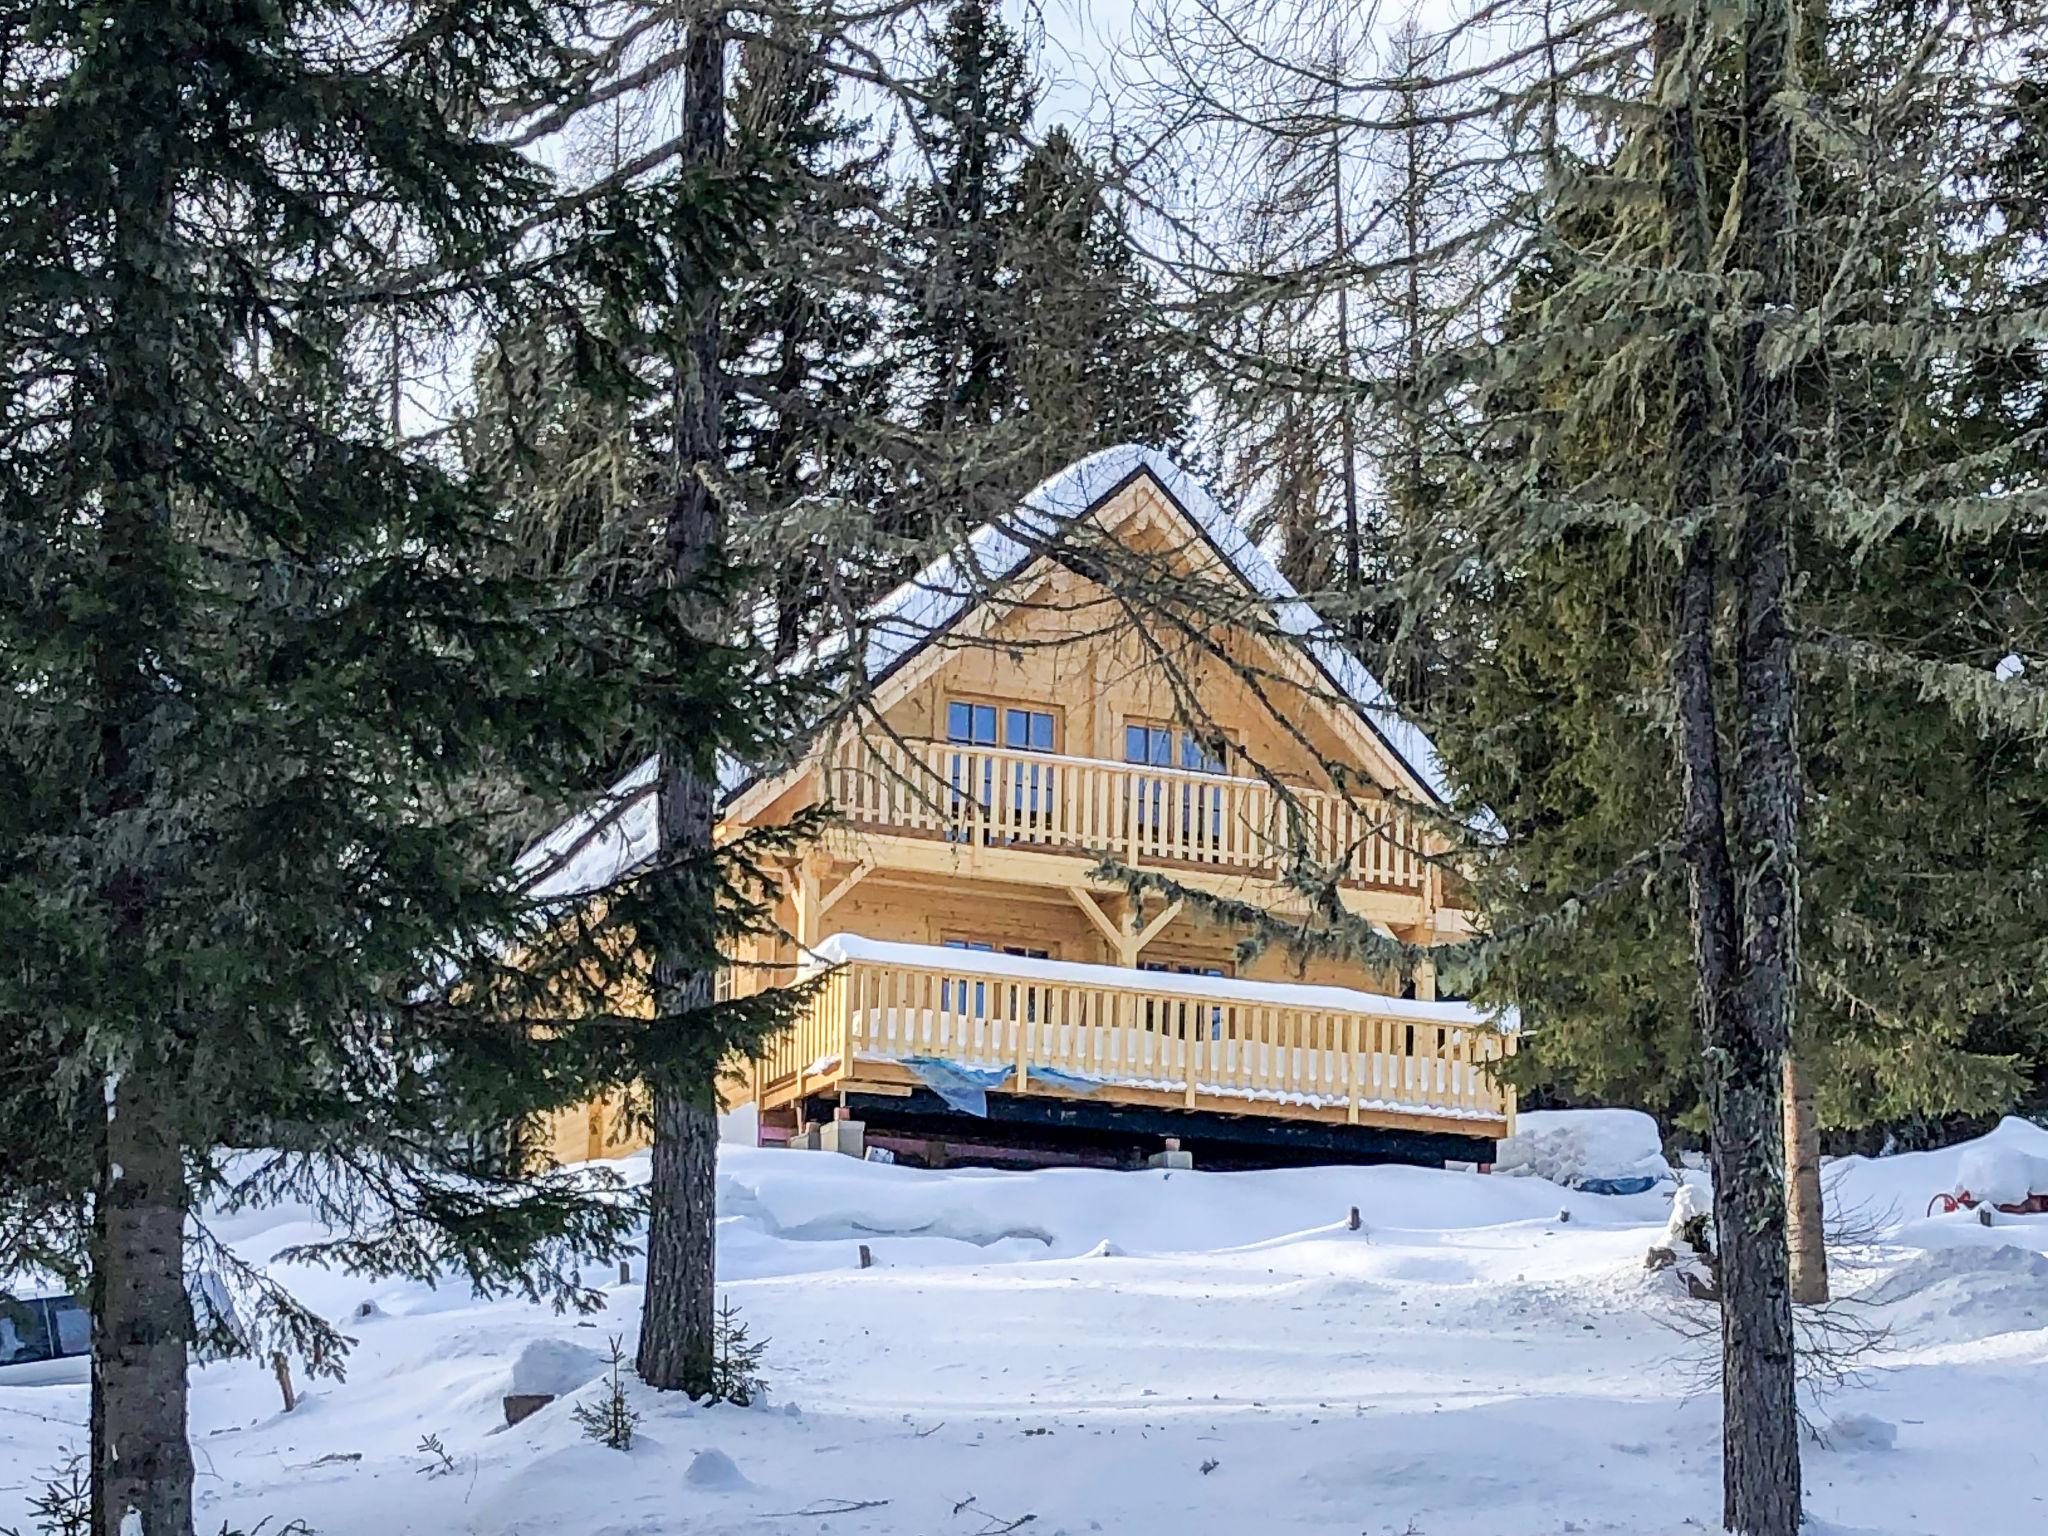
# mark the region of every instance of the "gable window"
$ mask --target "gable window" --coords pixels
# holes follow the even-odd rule
[[[949,783],[955,820],[973,822],[987,841],[1034,840],[1031,834],[1049,821],[1055,790],[1055,764],[999,759],[995,753],[1051,754],[1056,748],[1056,715],[1024,705],[955,698],[947,702],[947,739],[956,747],[993,749],[987,753],[963,750],[950,754]]]
[[[1002,705],[955,699],[948,702],[946,739],[955,744],[1003,747],[1012,750],[1048,753],[1055,749],[1055,721],[1052,713],[1015,705]]]
[[[1224,745],[1220,739],[1189,730],[1141,722],[1127,722],[1125,729],[1125,762],[1163,767],[1174,767],[1193,772],[1220,774],[1225,771]]]
[[[1141,827],[1164,839],[1185,845],[1181,851],[1196,857],[1205,856],[1223,841],[1223,794],[1220,788],[1158,778],[1139,777],[1135,787],[1135,811]],[[1204,775],[1224,774],[1226,743],[1218,737],[1184,728],[1131,720],[1125,724],[1124,757],[1127,763]]]

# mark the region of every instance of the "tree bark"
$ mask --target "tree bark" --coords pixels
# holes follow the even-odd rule
[[[1790,1283],[1792,1299],[1797,1304],[1816,1305],[1829,1300],[1830,1286],[1825,1240],[1825,1210],[1820,1175],[1819,1130],[1812,1087],[1797,1050],[1787,1050],[1783,1079],[1788,1211],[1790,1235]]]
[[[1340,382],[1339,415],[1346,595],[1351,607],[1347,628],[1354,653],[1363,660],[1368,626],[1363,596],[1362,533],[1358,487],[1349,313],[1348,237],[1346,228],[1342,150],[1341,87],[1332,84],[1330,167],[1331,175],[1333,262],[1337,277],[1336,305],[1337,353]]]
[[[193,1463],[187,1433],[187,1367],[192,1323],[183,1274],[183,1234],[189,1202],[173,1115],[169,1109],[177,1084],[153,1059],[154,1052],[138,1056],[109,1094],[104,1163],[96,1210],[93,1278],[94,1528],[97,1536],[132,1536],[131,1515],[138,1517],[144,1536],[192,1536]]]
[[[702,1396],[711,1389],[715,1320],[716,1076],[671,1068],[650,1074],[653,1127],[646,1287],[636,1366],[649,1386]],[[706,614],[691,588],[724,542],[724,513],[709,485],[721,453],[721,294],[716,275],[705,275],[678,317],[682,333],[676,368],[673,432],[673,496],[664,533],[667,574],[697,639],[707,639],[715,616]],[[677,861],[678,877],[700,884],[706,934],[713,930],[716,887],[709,874],[716,803],[715,764],[682,721],[661,737],[658,812],[659,845]],[[725,10],[710,7],[691,21],[684,63],[683,164],[714,166],[725,152]],[[708,945],[685,941],[654,957],[653,996],[658,1017],[683,1016],[710,1005],[714,978],[701,959]],[[679,656],[679,675],[686,675],[694,658]]]
[[[1777,1096],[1789,1006],[1789,862],[1794,820],[1780,748],[1790,748],[1789,715],[1769,681],[1784,656],[1758,644],[1748,622],[1775,592],[1780,622],[1783,595],[1771,540],[1758,541],[1756,452],[1776,453],[1776,434],[1758,429],[1782,403],[1759,397],[1753,334],[1745,332],[1741,488],[1746,516],[1735,576],[1744,629],[1737,656],[1743,749],[1736,820],[1741,849],[1766,887],[1744,930],[1737,895],[1744,888],[1730,855],[1714,686],[1716,563],[1713,518],[1700,519],[1686,546],[1674,664],[1684,805],[1681,837],[1688,869],[1699,1012],[1703,1037],[1721,1293],[1725,1527],[1748,1536],[1792,1536],[1799,1519],[1799,1473]],[[1665,202],[1672,267],[1685,279],[1708,275],[1708,248],[1693,100],[1702,17],[1696,9],[1685,22],[1665,17],[1652,33],[1664,90]],[[1675,521],[1690,520],[1689,500],[1721,485],[1707,319],[1700,297],[1692,297],[1675,329],[1669,507]],[[1768,510],[1782,519],[1782,483]]]
[[[1789,608],[1792,580],[1789,480],[1792,410],[1790,379],[1767,364],[1764,351],[1772,321],[1788,312],[1793,301],[1792,232],[1795,183],[1790,129],[1779,100],[1789,87],[1790,8],[1786,0],[1752,0],[1745,15],[1742,121],[1744,152],[1739,251],[1751,278],[1740,329],[1738,390],[1740,527],[1736,549],[1737,783],[1734,817],[1737,888],[1743,895],[1741,1027],[1717,1056],[1712,1102],[1715,1119],[1716,1231],[1722,1256],[1724,1395],[1724,1525],[1746,1536],[1793,1536],[1800,1519],[1801,1490],[1784,1172],[1783,1072],[1791,1033],[1797,953],[1797,869],[1800,780],[1796,749],[1796,696]]]
[[[99,737],[87,796],[103,826],[131,822],[128,857],[109,868],[99,890],[107,921],[107,1007],[117,1012],[121,1042],[109,1051],[92,1242],[91,1523],[100,1536],[191,1536],[193,1464],[188,1438],[188,1355],[193,1323],[184,1278],[184,1227],[190,1200],[183,1167],[182,1108],[188,1086],[180,1058],[179,1027],[150,978],[150,882],[144,862],[154,775],[150,754],[161,690],[157,658],[176,622],[173,468],[184,421],[175,364],[179,347],[178,290],[186,280],[173,235],[178,168],[167,151],[183,141],[178,61],[135,65],[162,45],[124,21],[108,45],[137,86],[133,105],[162,126],[162,132],[137,142],[116,187],[108,306],[96,341],[102,360],[108,431],[100,547],[105,575],[98,608],[86,612]]]

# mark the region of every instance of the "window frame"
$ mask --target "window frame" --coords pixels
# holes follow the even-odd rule
[[[1191,726],[1140,714],[1121,716],[1121,761],[1124,766],[1225,777],[1232,774],[1231,758],[1241,753],[1240,744],[1231,732],[1218,729],[1212,746],[1201,745],[1201,733]],[[1130,734],[1135,729],[1154,734],[1163,733],[1168,736],[1171,761],[1164,763],[1129,758]],[[1213,767],[1187,761],[1191,746],[1215,763]]]
[[[948,745],[975,750],[1005,751],[1054,756],[1063,755],[1065,732],[1064,711],[1059,705],[1044,701],[949,689],[944,691],[938,724]],[[995,740],[988,742],[957,739],[952,732],[952,712],[955,706],[992,710]],[[1011,745],[1008,740],[1008,716],[1012,711],[1049,720],[1050,744],[1044,747]]]

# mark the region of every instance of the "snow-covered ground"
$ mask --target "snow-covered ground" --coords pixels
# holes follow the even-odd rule
[[[534,1532],[554,1536],[818,1532],[985,1536],[1029,1515],[1028,1535],[1284,1532],[1490,1536],[1609,1532],[1664,1536],[1718,1529],[1718,1405],[1692,1392],[1694,1348],[1666,1325],[1682,1305],[1673,1278],[1642,1268],[1669,1210],[1669,1187],[1627,1198],[1579,1194],[1544,1180],[1398,1168],[1297,1170],[1253,1174],[921,1171],[811,1154],[726,1147],[720,1195],[722,1283],[768,1346],[766,1408],[700,1410],[637,1390],[642,1436],[623,1455],[584,1440],[563,1401],[506,1430],[500,1398],[517,1385],[595,1390],[608,1335],[635,1330],[640,1288],[614,1284],[606,1313],[580,1321],[528,1306],[310,1271],[291,1277],[303,1296],[340,1319],[371,1300],[347,1382],[314,1384],[289,1416],[265,1367],[215,1365],[194,1378],[202,1531],[300,1519],[324,1536]],[[1845,1281],[1896,1334],[1864,1385],[1819,1405],[1838,1431],[1806,1452],[1817,1531],[2004,1536],[2048,1528],[2048,1218],[1921,1217],[1931,1193],[1954,1186],[1963,1149],[1830,1165],[1837,1203],[1895,1223]],[[0,1526],[21,1525],[37,1474],[83,1440],[84,1386],[0,1386]],[[239,1219],[232,1240],[257,1261],[309,1232],[286,1212]],[[2048,1132],[2010,1120],[1993,1143],[2048,1156]],[[432,1434],[446,1461],[417,1449]]]

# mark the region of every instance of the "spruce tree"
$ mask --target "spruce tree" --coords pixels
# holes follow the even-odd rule
[[[520,3],[388,7],[156,1],[99,6],[20,4],[8,10],[6,154],[0,156],[0,275],[9,389],[0,423],[0,786],[0,908],[10,960],[0,983],[0,1097],[11,1150],[33,1130],[35,1155],[0,1159],[0,1265],[36,1259],[89,1278],[94,1318],[93,1461],[96,1530],[183,1536],[192,1526],[185,1373],[200,1336],[187,1296],[188,1268],[226,1265],[251,1327],[297,1343],[315,1370],[338,1370],[342,1340],[210,1238],[203,1207],[293,1196],[336,1230],[300,1256],[590,1305],[577,1266],[625,1238],[634,1213],[590,1181],[524,1167],[508,1130],[624,1074],[637,1034],[610,1010],[623,970],[616,936],[523,894],[512,867],[524,827],[546,819],[649,693],[664,688],[507,560],[499,514],[429,438],[394,442],[385,343],[399,327],[430,338],[524,299],[516,253],[548,190],[535,166],[474,128],[501,92],[546,90],[535,64],[557,56],[552,12]]]
[[[894,561],[872,538],[875,508],[891,495],[898,452],[892,393],[899,367],[886,330],[886,179],[869,123],[847,115],[840,79],[827,56],[832,39],[802,12],[789,12],[742,40],[732,95],[735,158],[778,189],[746,236],[755,262],[734,277],[727,302],[726,465],[745,510],[735,531],[739,555],[773,571],[774,655],[783,660],[847,615],[840,609],[883,584]]]
[[[1056,128],[1028,153],[1019,171],[1003,266],[1017,299],[1011,371],[1021,410],[1045,446],[1037,467],[1040,478],[1092,450],[1130,441],[1171,450],[1182,443],[1188,427],[1188,355],[1180,336],[1164,321],[1156,283],[1140,262],[1125,217],[1106,199],[1098,172],[1065,129]]]
[[[990,0],[953,0],[930,43],[909,116],[920,172],[908,192],[903,213],[906,281],[895,345],[916,378],[919,424],[932,433],[989,428],[1015,412],[1019,395],[1013,367],[1019,298],[1005,271],[1017,198],[1016,175],[1039,90],[1022,40]]]

